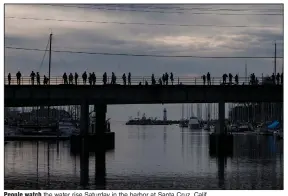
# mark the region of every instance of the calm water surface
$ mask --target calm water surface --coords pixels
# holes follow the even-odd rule
[[[115,150],[96,155],[90,152],[89,159],[89,168],[81,163],[80,156],[70,152],[70,142],[10,142],[5,145],[5,189],[283,189],[283,140],[278,140],[271,136],[241,135],[234,136],[233,157],[223,158],[212,157],[209,153],[209,138],[207,132],[203,131],[197,132],[192,132],[187,129],[182,129],[175,125],[169,126],[127,126],[123,123],[115,122],[110,125],[115,134]],[[85,178],[85,171],[89,174]]]

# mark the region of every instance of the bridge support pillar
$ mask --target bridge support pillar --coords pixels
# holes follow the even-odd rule
[[[88,134],[89,126],[89,105],[87,101],[88,100],[83,100],[83,101],[81,105],[81,106],[80,127],[81,135],[84,136]]]
[[[105,104],[98,104],[94,106],[96,109],[96,133],[98,134],[102,134],[106,132],[106,119],[107,105]]]
[[[218,112],[219,129],[217,129],[217,133],[220,134],[226,134],[225,119],[225,102],[222,102],[222,101],[218,103],[218,110],[219,114]]]

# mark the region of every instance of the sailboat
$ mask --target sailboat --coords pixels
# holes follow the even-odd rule
[[[188,125],[189,129],[193,130],[197,130],[201,129],[201,126],[197,117],[194,116],[193,111],[193,106],[192,103],[190,107],[191,111],[191,115],[189,119]]]

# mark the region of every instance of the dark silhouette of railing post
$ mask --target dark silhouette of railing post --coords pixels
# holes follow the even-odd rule
[[[178,78],[178,86],[179,84],[179,76]]]

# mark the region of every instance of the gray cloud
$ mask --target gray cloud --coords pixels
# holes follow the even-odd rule
[[[21,17],[50,18],[68,20],[82,20],[132,22],[178,24],[242,25],[259,26],[246,28],[192,27],[157,26],[105,24],[47,21],[11,19],[5,18],[5,46],[45,49],[51,28],[53,32],[52,49],[57,50],[86,51],[96,52],[119,53],[152,54],[177,55],[226,56],[274,56],[274,40],[277,40],[277,56],[283,56],[283,16],[243,15],[194,15],[189,11],[185,11],[186,14],[177,14],[113,11],[90,9],[72,8],[38,5],[5,5],[5,16]],[[244,69],[245,59],[210,59],[176,58],[131,57],[52,53],[52,75],[62,75],[63,71],[72,72],[95,71],[100,77],[104,71],[110,73],[114,71],[118,75],[129,71],[134,75],[140,76],[144,75],[149,76],[153,73],[159,76],[164,72],[174,72],[176,76],[187,75],[194,76],[209,72],[214,76],[221,76],[223,72],[244,75]],[[5,49],[5,73],[10,72],[14,74],[19,70],[25,75],[29,74],[31,70],[39,71],[43,74],[48,74],[48,60],[47,55],[41,68],[40,65],[44,52]],[[248,67],[248,72],[253,72],[257,75],[272,73],[273,68],[273,59],[247,59]],[[202,5],[203,8],[224,9],[282,9],[283,5]],[[172,5],[184,8],[202,7],[200,5]],[[282,59],[277,59],[278,70],[282,70]],[[116,116],[122,112],[127,111],[119,106],[112,106],[118,108]],[[152,107],[159,109],[164,106],[152,106],[147,110],[156,112]],[[252,11],[245,11],[236,13],[255,13]],[[179,112],[175,112],[172,116],[176,118]],[[172,111],[179,106],[171,106]],[[132,113],[136,111],[136,105]],[[166,7],[170,5],[160,5]]]

